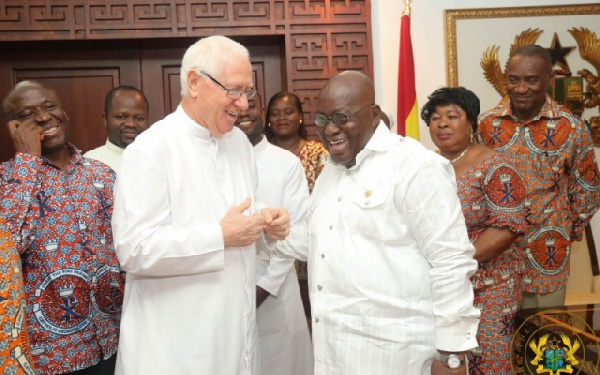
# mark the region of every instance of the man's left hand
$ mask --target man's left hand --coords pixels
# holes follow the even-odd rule
[[[268,239],[273,240],[285,240],[290,230],[290,216],[288,211],[284,209],[269,208],[265,208],[261,210],[261,212],[265,219],[265,226],[264,230],[266,234]]]

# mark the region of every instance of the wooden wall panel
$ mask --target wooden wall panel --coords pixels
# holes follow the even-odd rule
[[[253,36],[283,36],[285,65],[283,87],[299,95],[306,107],[307,121],[311,123],[316,94],[328,78],[341,71],[351,69],[362,71],[372,78],[373,74],[370,0],[222,0],[218,1],[192,0],[3,0],[0,4],[0,40],[7,41],[40,40],[96,40],[119,39],[178,38],[197,38],[214,34],[219,34],[241,38]]]

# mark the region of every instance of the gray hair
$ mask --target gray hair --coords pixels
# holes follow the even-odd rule
[[[16,83],[11,89],[3,100],[2,107],[6,120],[9,121],[14,120],[15,116],[10,105],[10,102],[15,92],[25,87],[41,87],[46,88],[46,86],[36,81],[30,80],[26,80]]]
[[[201,39],[187,49],[182,59],[180,75],[181,89],[181,96],[188,94],[188,88],[187,75],[190,70],[202,71],[214,77],[219,75],[221,71],[221,65],[226,61],[234,61],[240,59],[250,60],[249,52],[243,45],[229,38],[219,35],[214,35]]]

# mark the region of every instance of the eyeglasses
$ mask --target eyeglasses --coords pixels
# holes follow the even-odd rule
[[[321,128],[325,128],[330,121],[339,126],[345,125],[350,119],[359,113],[366,108],[375,105],[373,104],[369,104],[362,107],[357,111],[351,114],[349,114],[342,112],[335,112],[330,116],[326,116],[322,114],[316,114],[314,120],[317,127]]]
[[[242,89],[229,89],[227,88],[222,84],[210,75],[202,71],[199,73],[207,77],[223,89],[226,90],[226,96],[232,99],[238,99],[245,93],[248,99],[252,98],[256,93],[257,91],[254,89],[240,90]]]

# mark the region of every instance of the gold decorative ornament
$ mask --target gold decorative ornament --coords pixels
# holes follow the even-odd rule
[[[597,70],[595,75],[587,69],[578,70],[576,73],[582,76],[585,83],[585,89],[582,94],[582,100],[584,108],[589,108],[600,107],[600,41],[595,32],[585,28],[573,28],[568,30],[575,40],[579,48],[579,53],[582,59],[588,62]],[[593,140],[595,146],[600,146],[600,116],[594,116],[590,118],[588,125],[589,125]]]

